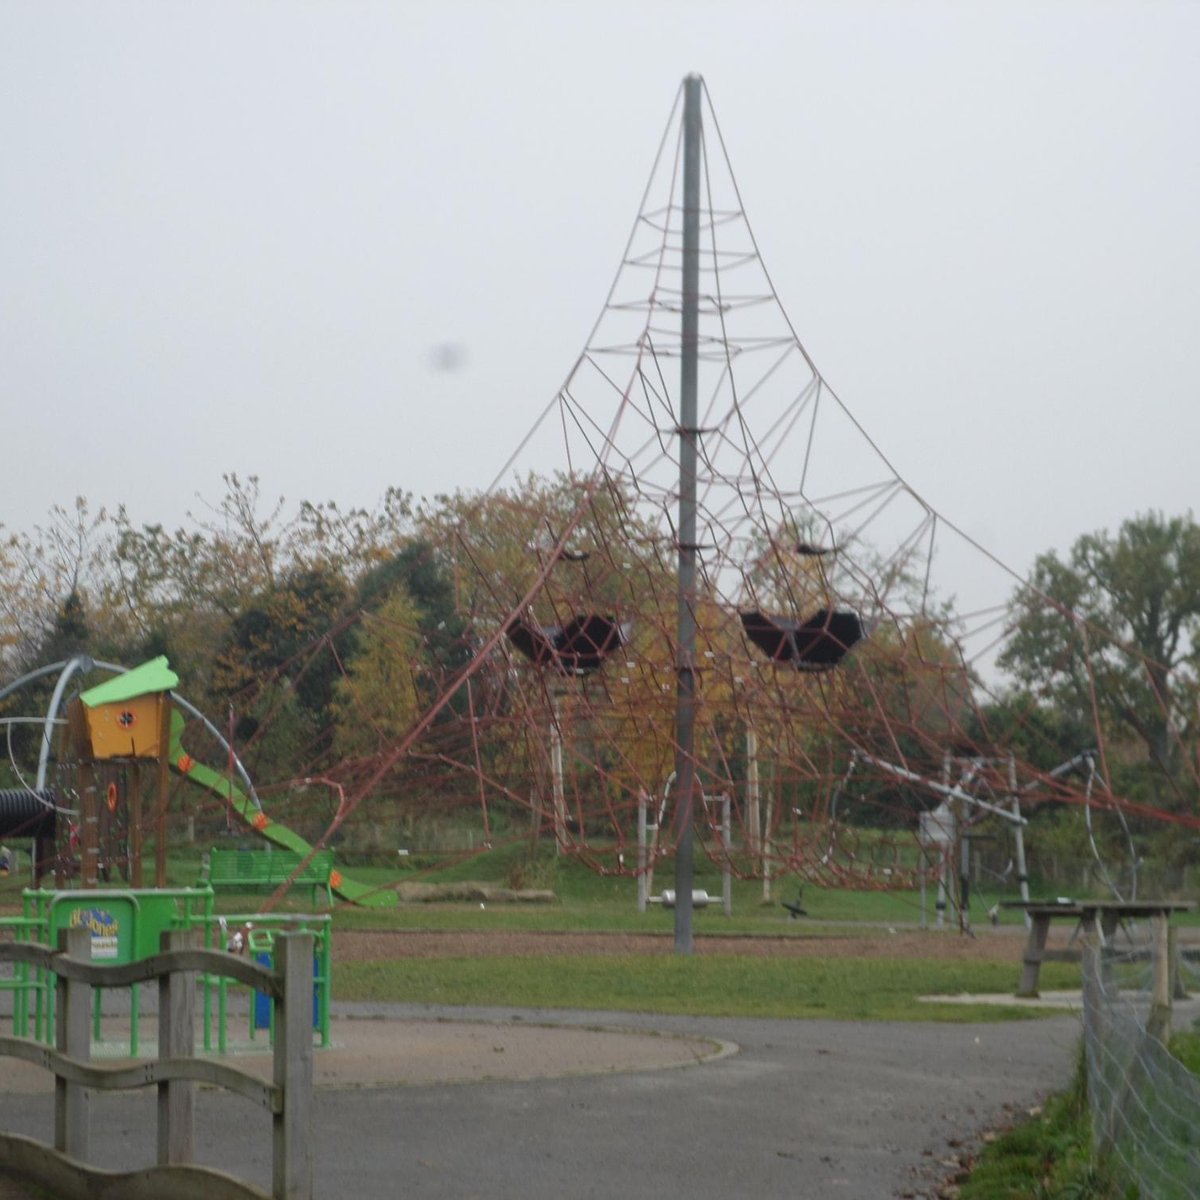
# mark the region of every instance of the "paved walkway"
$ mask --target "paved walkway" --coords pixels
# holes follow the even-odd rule
[[[389,1200],[401,1194],[414,1200],[548,1200],[650,1196],[696,1200],[729,1200],[730,1196],[847,1197],[863,1200],[930,1195],[960,1147],[1068,1082],[1079,1029],[1078,1017],[962,1025],[749,1020],[503,1009],[479,1010],[337,1004],[333,1050],[319,1052],[316,1116],[316,1195],[327,1200]],[[239,1100],[204,1091],[197,1102],[201,1160],[268,1187],[270,1171],[269,1121]],[[95,1098],[92,1124],[97,1164],[115,1169],[153,1160],[155,1096],[147,1092]],[[52,1095],[0,1086],[0,1122],[7,1130],[46,1140],[52,1128]],[[26,1200],[33,1192],[1,1190],[0,1200]]]

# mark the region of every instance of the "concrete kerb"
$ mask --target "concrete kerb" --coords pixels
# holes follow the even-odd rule
[[[1083,1006],[1082,992],[1071,990],[1046,990],[1033,997],[1018,996],[1012,993],[992,993],[984,994],[966,993],[920,996],[917,1001],[930,1004],[981,1005],[1038,1011],[1052,1010],[1059,1011],[1082,1012]],[[1181,1029],[1200,1020],[1200,995],[1195,995],[1174,1001],[1172,1010],[1174,1027]],[[1150,995],[1145,992],[1132,991],[1127,994],[1135,1004],[1150,1005]]]
[[[436,1016],[392,1016],[382,1012],[335,1013],[332,1020],[332,1045],[314,1054],[314,1083],[317,1089],[388,1087],[503,1080],[514,1081],[667,1069],[714,1061],[738,1052],[736,1044],[722,1039],[648,1029],[616,1028],[598,1024],[579,1026],[553,1022]],[[0,1075],[0,1095],[35,1095],[53,1092],[53,1074],[34,1064],[9,1059]],[[273,1061],[265,1033],[254,1039],[230,1039],[227,1057],[242,1069],[270,1080]],[[128,1056],[127,1023],[105,1019],[104,1038],[93,1046],[93,1058],[111,1062]],[[153,1057],[157,1043],[156,1018],[148,1015],[141,1024],[141,1058]]]

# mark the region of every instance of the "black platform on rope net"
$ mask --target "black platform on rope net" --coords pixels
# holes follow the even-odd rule
[[[819,671],[834,668],[845,655],[865,635],[862,623],[856,612],[822,609],[804,621],[762,613],[757,610],[738,613],[747,637],[773,661],[789,663],[798,670]]]

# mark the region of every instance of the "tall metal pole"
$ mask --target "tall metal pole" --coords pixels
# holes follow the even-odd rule
[[[684,80],[683,229],[680,404],[679,414],[680,472],[678,527],[678,615],[676,753],[677,806],[675,946],[676,953],[692,953],[693,841],[695,774],[694,766],[696,599],[696,505],[698,354],[699,233],[702,80],[698,75],[690,75]]]

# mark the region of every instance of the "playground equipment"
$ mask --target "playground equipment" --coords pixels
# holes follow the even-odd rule
[[[156,767],[155,842],[155,883],[158,888],[166,887],[166,824],[169,775],[168,751],[172,708],[170,694],[180,681],[162,656],[79,694],[68,706],[69,754],[73,752],[78,772],[81,879],[83,888],[94,888],[101,878],[101,843],[104,832],[108,843],[121,840],[115,830],[101,830],[102,821],[111,826],[121,812],[120,791],[116,781],[109,781],[102,807],[99,799],[96,775],[98,765],[115,761],[130,765],[135,783],[128,790],[128,878],[135,889],[142,886],[142,826],[139,769],[146,762]]]
[[[54,857],[58,810],[55,795],[48,790],[38,791],[15,789],[0,790],[0,844],[7,838],[17,837],[30,840],[32,844],[33,875],[36,882]],[[6,871],[12,871],[11,860],[6,867]]]
[[[141,807],[143,773],[152,769],[155,781],[153,816],[156,887],[166,887],[167,799],[171,773],[221,800],[228,811],[264,841],[305,863],[318,852],[311,843],[266,814],[245,767],[219,729],[177,691],[178,679],[163,656],[131,670],[81,655],[27,673],[0,691],[0,700],[40,678],[59,673],[44,719],[34,782],[8,802],[0,801],[0,838],[30,838],[35,842],[35,885],[52,864],[59,887],[77,870],[85,889],[119,876],[135,888],[143,886],[143,848],[147,825]],[[350,879],[331,867],[327,877],[329,893],[356,904],[384,906],[397,903],[394,892],[375,890]],[[191,755],[183,744],[188,718],[198,721],[228,760],[229,770],[222,774]],[[97,669],[115,677],[66,700],[70,684]],[[60,774],[71,765],[77,774],[66,791],[47,787],[52,768]],[[54,746],[61,748],[58,760],[52,762]],[[57,854],[48,853],[57,840]]]
[[[251,954],[262,966],[273,966],[276,936],[286,932],[306,932],[314,938],[312,978],[312,1026],[322,1047],[330,1044],[331,956],[331,918],[330,914],[216,914],[212,887],[195,888],[68,890],[25,889],[21,918],[0,917],[0,930],[7,930],[15,942],[55,946],[65,932],[82,928],[90,933],[91,961],[126,966],[156,954],[163,934],[190,931],[205,949],[230,949],[229,929],[249,929],[251,935],[238,951]],[[205,972],[202,976],[202,1048],[224,1054],[264,1030],[273,1035],[270,1013],[252,994],[244,1004],[231,1006],[230,979]],[[56,982],[53,970],[35,963],[18,963],[11,978],[0,979],[0,991],[12,992],[12,1035],[52,1044],[55,1026]],[[102,991],[93,994],[91,1037],[96,1044],[114,1043],[136,1058],[142,1050],[140,992],[136,982],[131,988],[128,1030],[120,1031],[102,1026]],[[229,1030],[236,1011],[249,1013],[247,1038],[234,1039]]]
[[[648,904],[659,904],[668,909],[676,908],[676,890],[665,888],[659,896],[652,895],[655,861],[659,854],[659,831],[665,817],[671,782],[669,778],[652,823],[648,818],[649,799],[644,793],[639,796],[638,818],[637,885],[637,910],[645,913]],[[725,916],[732,916],[732,879],[731,856],[732,849],[731,798],[727,793],[716,797],[703,797],[704,810],[707,817],[706,830],[717,833],[720,848],[717,855],[722,873],[722,908]],[[715,900],[704,889],[692,888],[692,907],[703,908]],[[719,821],[712,816],[715,811],[720,811]]]
[[[1056,735],[1040,727],[1037,705],[1058,703],[1049,675],[1029,712],[1014,708],[992,681],[1016,577],[928,504],[872,441],[802,345],[766,270],[701,80],[689,77],[663,141],[604,308],[563,385],[484,496],[460,498],[421,524],[422,555],[454,582],[443,600],[454,651],[419,663],[418,715],[380,724],[355,770],[339,820],[388,784],[429,804],[480,804],[486,821],[490,798],[532,809],[535,838],[551,812],[557,845],[607,872],[631,874],[637,801],[673,774],[678,820],[656,835],[675,862],[679,914],[691,910],[693,822],[703,790],[730,793],[749,874],[788,873],[827,887],[893,888],[932,882],[941,864],[921,844],[917,822],[948,746],[958,757],[992,763],[950,800],[959,810],[1041,794],[1098,813],[1091,782],[1056,777],[1036,764],[1057,761]],[[1111,722],[1096,705],[1107,679],[1154,677],[1152,666],[1032,588],[1022,602],[1061,628],[1081,715],[1092,713],[1098,739]],[[264,816],[247,779],[190,763],[176,736],[173,714],[169,767],[208,789],[271,843],[306,854],[313,849]],[[879,839],[863,836],[871,817],[841,822],[834,810],[848,759],[877,803]],[[1200,777],[1179,711],[1163,713],[1187,796]],[[371,699],[328,637],[311,650],[355,701]],[[1113,798],[1113,810],[1198,829],[1200,819],[1183,804],[1152,808]],[[404,617],[392,648],[406,667],[420,657],[421,621]],[[41,788],[58,702],[52,704],[33,791]],[[954,616],[947,601],[965,581],[974,595],[970,610]],[[552,487],[524,483],[549,466],[564,469]],[[1009,783],[1003,756],[1018,746],[1026,756]],[[83,660],[71,660],[54,689],[60,699]],[[676,948],[690,948],[690,927],[680,919]],[[359,899],[346,880],[333,893]],[[533,543],[545,526],[553,546]]]
[[[0,945],[0,961],[55,977],[60,1012],[52,1053],[20,1036],[0,1038],[0,1055],[28,1060],[55,1073],[55,1133],[53,1146],[0,1134],[5,1160],[36,1178],[72,1195],[118,1193],[136,1200],[181,1193],[200,1194],[195,1182],[207,1174],[216,1195],[249,1195],[253,1193],[226,1175],[195,1165],[195,1090],[198,1082],[236,1093],[272,1114],[273,1196],[280,1200],[310,1200],[312,1193],[312,1040],[307,1018],[308,961],[312,953],[312,935],[300,933],[281,941],[278,966],[268,967],[193,947],[195,939],[185,931],[165,932],[149,957],[133,968],[92,962],[94,945],[83,928],[64,930],[55,945],[28,943]],[[235,980],[271,996],[276,1028],[273,1079],[267,1084],[251,1073],[196,1057],[193,1025],[194,977],[198,968],[208,976]],[[115,1091],[151,1086],[158,1090],[157,1165],[115,1179],[109,1172],[100,1187],[89,1160],[89,1090]],[[138,988],[149,981],[157,985],[161,1001],[156,1058],[122,1070],[93,1065],[87,1015],[91,996],[113,987]]]

